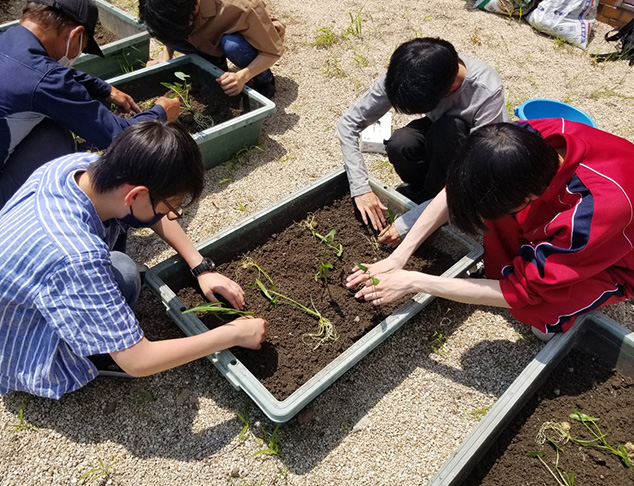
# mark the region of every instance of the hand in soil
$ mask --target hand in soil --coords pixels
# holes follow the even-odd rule
[[[165,110],[168,121],[176,121],[180,114],[180,99],[176,98],[159,97],[156,101],[156,105],[162,106]]]
[[[261,344],[265,339],[266,328],[268,324],[266,320],[260,318],[248,317],[242,317],[224,325],[231,328],[235,331],[235,340],[234,345],[250,349],[261,349]]]
[[[378,241],[383,244],[391,248],[396,248],[402,241],[401,237],[396,229],[393,224],[385,229],[378,237]]]
[[[132,111],[136,113],[140,113],[141,109],[139,107],[131,96],[118,89],[113,86],[111,89],[111,93],[107,100],[108,102],[113,103],[122,109],[126,112]]]
[[[395,262],[391,256],[373,264],[357,264],[353,267],[352,272],[346,279],[346,287],[351,288],[367,281],[371,284],[377,285],[382,277],[383,274],[402,268],[403,266]]]
[[[242,91],[244,87],[245,82],[237,73],[231,72],[225,72],[225,73],[216,79],[216,80],[220,85],[227,96],[235,96],[239,95]]]
[[[355,294],[355,298],[364,299],[375,305],[387,304],[407,295],[416,292],[413,284],[417,272],[413,272],[400,269],[394,269],[381,274],[374,278],[366,281],[365,287]]]
[[[361,215],[363,222],[368,226],[368,219],[375,231],[380,231],[385,227],[386,221],[383,212],[388,209],[383,205],[378,197],[373,192],[369,192],[355,197],[354,198],[355,203]]]
[[[198,276],[198,282],[202,292],[209,301],[214,302],[218,301],[215,295],[216,292],[226,299],[233,308],[240,310],[244,307],[245,302],[243,289],[234,281],[216,272],[207,272]]]

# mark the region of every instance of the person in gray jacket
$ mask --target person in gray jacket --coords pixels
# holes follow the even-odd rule
[[[386,223],[383,211],[387,209],[370,189],[368,172],[359,148],[360,131],[378,120],[393,107],[398,112],[413,115],[426,115],[397,130],[385,144],[388,159],[403,182],[397,190],[418,204],[424,203],[434,197],[444,186],[447,167],[470,131],[487,124],[510,121],[505,105],[502,83],[499,74],[491,67],[480,61],[458,54],[451,43],[437,38],[416,38],[400,45],[393,54],[387,70],[364,95],[348,108],[337,124],[337,133],[341,143],[343,157],[352,196],[365,224],[371,224],[375,230],[384,230]],[[423,208],[396,220],[395,226],[384,232],[389,241],[405,234]]]

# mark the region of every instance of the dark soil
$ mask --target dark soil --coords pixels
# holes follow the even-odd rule
[[[342,257],[338,258],[335,250],[325,247],[299,220],[283,231],[270,237],[264,244],[218,267],[219,272],[240,284],[245,291],[248,310],[269,322],[267,338],[261,350],[255,351],[237,348],[231,350],[279,401],[285,399],[304,383],[400,306],[406,300],[378,307],[354,298],[355,290],[346,290],[345,279],[356,262],[370,263],[389,256],[388,248],[377,246],[375,237],[357,217],[350,196],[345,197],[313,213],[317,226],[316,231],[324,236],[335,228],[334,245],[342,244],[344,249]],[[253,259],[272,279],[279,292],[309,307],[312,301],[317,309],[334,324],[339,336],[338,341],[328,341],[314,349],[318,342],[305,334],[316,331],[317,319],[287,305],[272,306],[259,289],[253,286],[259,272],[253,268],[243,268],[242,263],[246,257]],[[429,243],[423,244],[406,268],[441,274],[456,262],[450,256],[439,251]],[[179,296],[187,306],[203,303],[204,299],[192,287],[178,291]],[[323,257],[324,262],[333,266],[326,283],[314,279]],[[209,314],[198,313],[201,320],[211,329],[219,324],[217,318]]]
[[[0,24],[13,21],[21,18],[23,9],[26,5],[26,0],[15,1],[5,0],[0,1]]]
[[[175,72],[182,72],[190,76],[186,81],[192,85],[189,94],[189,101],[193,108],[194,112],[188,111],[181,100],[181,114],[178,120],[190,133],[196,133],[241,115],[246,110],[240,107],[243,96],[228,97],[220,86],[210,74],[194,65],[187,65],[174,70],[160,72],[139,80],[118,84],[117,88],[132,96],[143,110],[150,109],[155,103],[156,98],[162,96],[175,97],[175,93],[164,86],[160,83],[184,83],[175,76]],[[130,114],[116,113],[122,116],[133,116]]]
[[[95,29],[95,33],[94,38],[98,45],[102,46],[116,41],[120,39],[120,37],[104,27],[100,22],[98,22]]]
[[[574,350],[558,367],[506,430],[463,486],[479,485],[494,486],[523,485],[556,485],[554,478],[536,457],[528,457],[526,453],[532,451],[544,451],[542,458],[554,470],[556,455],[553,446],[537,444],[536,437],[542,424],[549,421],[568,422],[571,426],[570,435],[576,438],[587,439],[593,438],[581,423],[568,417],[576,410],[600,419],[598,424],[602,431],[607,433],[606,441],[613,447],[634,441],[634,379],[620,374],[599,359]],[[634,468],[626,468],[616,456],[595,448],[578,446],[569,442],[562,446],[559,458],[559,469],[570,475],[575,473],[574,486],[595,485],[617,486],[634,485]]]

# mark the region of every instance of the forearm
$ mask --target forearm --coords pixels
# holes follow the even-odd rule
[[[182,257],[191,269],[200,264],[203,258],[199,251],[195,247],[177,221],[171,221],[165,217],[151,228]]]
[[[486,279],[458,278],[452,278],[442,277],[419,273],[415,275],[413,285],[417,292],[422,292],[446,299],[469,304],[485,305],[506,308],[510,307],[508,303],[504,297],[498,280]]]
[[[248,82],[249,80],[273,66],[281,56],[277,56],[260,52],[250,64],[236,73],[237,75],[241,77],[244,83]]]
[[[157,341],[150,341],[144,338],[132,347],[119,352],[111,353],[113,359],[124,371],[136,377],[147,376],[179,366],[221,350],[229,348],[236,344],[235,333],[230,326],[221,326],[214,329],[198,335],[188,337]]]
[[[431,234],[448,221],[449,217],[446,198],[446,193],[444,188],[431,202],[423,212],[411,229],[403,241],[390,257],[396,261],[402,263],[401,268],[405,264],[416,250]]]

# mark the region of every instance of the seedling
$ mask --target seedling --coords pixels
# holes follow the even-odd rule
[[[471,415],[479,421],[484,417],[489,410],[489,407],[486,407],[478,409],[469,412],[469,415]]]
[[[352,35],[356,37],[362,37],[363,17],[363,5],[356,14],[349,12],[350,24],[346,30],[341,34],[345,37]],[[368,14],[370,20],[373,20],[371,15]]]
[[[329,274],[332,269],[333,269],[333,265],[331,264],[327,264],[322,260],[320,264],[319,270],[317,272],[314,276],[315,281],[319,281],[320,279],[324,281],[324,283],[327,283]]]
[[[364,272],[368,272],[368,267],[365,266],[365,265],[358,263],[355,262],[354,264],[360,269]],[[377,285],[380,283],[379,279],[378,279],[374,276],[370,275],[369,278],[372,282],[372,285],[376,286]]]
[[[321,235],[316,231],[317,223],[312,215],[305,220],[303,224],[311,233],[315,237],[321,241],[327,247],[333,249],[336,253],[337,257],[341,258],[344,250],[342,245],[340,242],[337,247],[334,242],[336,231],[335,229],[330,230],[325,236]]]
[[[337,78],[346,78],[347,76],[346,72],[345,72],[336,56],[333,55],[332,58],[327,59],[326,63],[322,70],[324,74],[330,77]]]
[[[251,430],[247,411],[246,411],[242,414],[236,412],[237,417],[240,419],[243,424],[243,426],[238,438],[239,441],[242,441],[245,437],[245,435]]]
[[[446,350],[445,345],[447,340],[447,336],[441,333],[435,331],[433,337],[432,341],[430,342],[430,346],[433,352],[439,354],[444,353]]]
[[[13,426],[14,428],[13,433],[18,432],[24,430],[38,430],[38,427],[32,425],[27,423],[24,418],[24,414],[25,402],[21,401],[20,407],[18,413],[18,423]]]
[[[211,312],[220,314],[233,315],[246,316],[253,315],[253,313],[249,311],[245,311],[236,309],[229,307],[224,307],[221,302],[207,302],[207,303],[187,309],[188,310],[183,311],[183,314],[195,312]]]
[[[556,457],[554,467],[555,471],[552,470],[542,457],[545,453],[542,451],[530,451],[525,454],[529,457],[537,457],[545,468],[546,468],[556,481],[558,486],[573,486],[576,475],[575,473],[569,474],[563,471],[558,467],[559,463],[559,456],[560,448],[556,444],[552,443],[556,453]]]
[[[172,83],[166,82],[160,82],[163,86],[174,92],[174,97],[178,97],[181,101],[187,110],[193,113],[194,109],[190,102],[190,96],[191,84],[187,80],[190,76],[182,72],[178,71],[174,73],[176,78],[180,79],[183,83],[177,82]]]
[[[238,201],[234,206],[233,209],[237,210],[241,212],[246,213],[248,212],[248,210],[245,205]]]
[[[396,214],[391,208],[388,208],[387,212],[386,221],[386,226],[384,230],[380,232],[379,237],[379,238],[383,236],[389,229],[400,215]]]
[[[86,483],[89,479],[91,481],[103,478],[110,478],[110,468],[118,461],[114,461],[107,465],[106,466],[102,460],[103,459],[99,459],[99,466],[91,469],[82,475],[78,480],[78,484]]]

